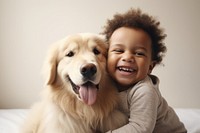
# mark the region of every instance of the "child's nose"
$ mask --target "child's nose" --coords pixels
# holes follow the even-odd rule
[[[134,62],[134,58],[132,53],[126,52],[128,53],[124,53],[122,59],[122,61],[130,62],[130,63]]]

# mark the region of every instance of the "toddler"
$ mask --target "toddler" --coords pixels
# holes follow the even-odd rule
[[[163,29],[160,28],[160,23],[153,17],[149,15],[144,13],[139,9],[130,9],[129,11],[123,14],[116,14],[112,20],[108,20],[103,33],[106,37],[109,44],[108,56],[107,65],[107,69],[114,83],[118,89],[121,99],[121,104],[120,102],[121,110],[128,116],[129,122],[121,128],[108,132],[119,133],[183,133],[187,132],[183,124],[179,119],[174,110],[168,105],[166,101],[161,95],[159,88],[159,79],[155,76],[150,74],[154,67],[162,62],[163,55],[166,51],[166,47],[163,41],[166,36],[163,32]]]

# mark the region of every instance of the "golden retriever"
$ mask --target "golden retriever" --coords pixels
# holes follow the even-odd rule
[[[53,45],[48,53],[44,69],[45,71],[46,85],[42,101],[34,106],[27,121],[26,120],[25,125],[23,128],[23,133],[83,133],[104,132],[118,128],[124,125],[127,121],[126,116],[118,110],[118,97],[117,90],[113,86],[106,71],[106,61],[107,49],[108,47],[104,40],[101,36],[89,33],[78,33],[80,34],[71,35]]]

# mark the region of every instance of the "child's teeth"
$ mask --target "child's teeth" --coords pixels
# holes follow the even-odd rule
[[[120,72],[121,71],[124,71],[133,72],[133,69],[129,68],[119,67]]]

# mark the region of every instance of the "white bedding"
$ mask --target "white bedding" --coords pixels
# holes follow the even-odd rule
[[[0,109],[0,133],[20,133],[19,130],[20,127],[23,122],[23,121],[26,117],[26,116],[28,113],[28,109],[7,109],[9,110],[4,109]]]
[[[185,125],[185,126],[188,131],[188,133],[200,133],[200,109],[175,109],[176,112],[180,119]]]
[[[0,109],[0,133],[20,133],[19,130],[20,127],[27,115],[29,110],[27,109]],[[175,109],[180,119],[185,125],[188,131],[188,133],[200,133],[200,109]]]

